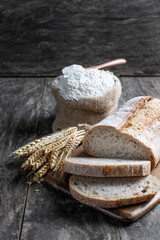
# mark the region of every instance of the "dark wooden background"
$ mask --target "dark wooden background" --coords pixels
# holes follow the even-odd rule
[[[136,240],[160,240],[160,208],[159,204],[146,215],[135,223],[121,223],[77,202],[54,189],[46,183],[36,184],[30,187],[26,183],[25,175],[20,166],[23,160],[15,160],[10,154],[19,147],[28,142],[47,134],[51,133],[53,121],[55,117],[55,101],[52,96],[50,86],[53,76],[59,75],[62,67],[75,63],[86,66],[99,64],[115,58],[123,57],[127,59],[128,64],[110,69],[120,76],[123,89],[120,105],[130,98],[140,95],[151,95],[160,98],[160,0],[138,0],[133,1],[119,0],[94,0],[90,1],[78,0],[14,0],[10,1],[0,0],[0,240],[44,240],[48,239],[59,240]]]
[[[123,57],[127,59],[128,64],[122,68],[118,67],[116,72],[122,75],[160,75],[160,0],[137,0],[133,1],[121,0],[99,0],[101,1],[94,0],[90,1],[78,0],[15,0],[11,1],[1,0],[0,3],[0,76],[53,76],[59,74],[62,67],[75,63],[85,66],[96,65],[118,57]]]

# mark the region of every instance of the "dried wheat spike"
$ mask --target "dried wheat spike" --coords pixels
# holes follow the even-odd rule
[[[69,154],[71,148],[72,148],[74,143],[76,139],[76,133],[73,133],[68,139],[68,141],[66,143],[61,155],[58,160],[58,161],[54,169],[54,172],[56,172],[61,168],[63,168],[63,165],[64,161],[68,155],[68,152]]]
[[[55,167],[56,163],[57,162],[60,155],[60,152],[56,151],[52,153],[49,160],[50,168],[51,169],[53,169]]]
[[[65,137],[59,141],[56,142],[51,145],[45,149],[45,154],[47,154],[52,151],[55,150],[57,151],[65,146],[65,142],[67,138],[68,140],[68,137]]]
[[[40,168],[43,164],[47,162],[47,160],[48,160],[46,156],[44,156],[36,160],[36,163],[35,161],[32,167],[33,170],[35,171]]]
[[[63,138],[63,137],[71,134],[72,133],[77,131],[77,129],[76,127],[72,127],[72,128],[65,129],[58,132],[52,134],[48,136],[40,138],[41,139],[36,139],[36,140],[29,143],[24,146],[23,146],[14,152],[14,155],[18,158],[22,157],[29,156],[34,152],[37,150],[41,149],[44,146],[54,142],[58,140],[59,139]]]
[[[37,173],[35,173],[35,177],[33,179],[33,183],[34,181],[39,183],[41,178],[46,174],[50,167],[49,163],[45,163],[47,164],[43,165]]]
[[[56,172],[60,172],[60,174],[61,172],[60,177],[64,174],[62,174],[63,170],[64,162],[67,157],[71,156],[72,153],[81,142],[84,136],[85,132],[86,131],[80,130],[82,131],[78,131],[70,135],[67,142],[66,143],[65,148],[64,146],[63,151],[61,157],[59,158],[57,163],[54,169],[55,174]]]
[[[51,153],[44,155],[42,153],[42,156],[36,159],[32,164],[32,169],[35,171],[41,167],[42,165],[50,160]]]
[[[69,155],[70,157],[72,153],[78,146],[82,141],[85,134],[85,131],[81,130],[83,131],[77,131],[75,137],[74,142],[73,140],[73,144],[71,144],[69,151],[68,149],[67,158]],[[66,147],[67,149],[67,146]]]
[[[28,160],[27,160],[21,165],[21,169],[22,168],[25,170],[30,168],[30,166],[28,162]]]
[[[22,166],[20,167],[24,168],[24,170],[30,169],[34,167],[33,166],[38,162],[39,164],[43,155],[44,151],[39,151],[39,150],[35,152],[22,164]]]
[[[44,156],[44,149],[43,148],[40,150],[38,150],[33,153],[28,159],[28,163],[30,166],[34,165],[35,162],[43,156]]]
[[[73,133],[69,138],[67,142],[66,143],[65,147],[64,148],[64,152],[66,152],[66,153],[70,150],[74,143],[76,139],[76,133]]]
[[[25,170],[27,169],[31,169],[34,171],[29,174],[33,174],[36,170],[37,171],[34,176],[32,180],[32,182],[34,181],[39,182],[43,180],[43,176],[47,173],[49,169],[53,169],[53,173],[57,175],[56,176],[57,180],[61,180],[64,170],[64,162],[67,157],[71,155],[73,151],[81,142],[84,136],[85,132],[84,130],[79,130],[78,132],[76,127],[72,127],[74,128],[65,129],[61,131],[43,138],[35,140],[35,142],[32,142],[21,148],[16,151],[15,154],[16,155],[20,157],[26,154],[31,153],[27,156],[31,155],[30,156],[26,162],[22,164],[22,166]]]
[[[38,150],[32,154],[22,165],[21,167],[25,169],[23,170],[32,169],[34,170],[38,169],[42,164],[43,166],[43,162],[45,162],[44,150]]]
[[[58,161],[57,161],[55,166],[53,170],[54,175],[63,165],[63,163],[66,158],[66,152],[62,151],[64,152],[61,152],[60,157],[59,155]]]
[[[58,132],[57,133],[57,139],[55,140],[57,140],[64,137],[68,136],[73,133],[77,131],[77,127],[72,127],[65,129]]]

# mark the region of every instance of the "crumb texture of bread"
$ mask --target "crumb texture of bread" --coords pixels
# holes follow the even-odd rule
[[[64,165],[64,171],[71,174],[78,175],[96,177],[126,177],[141,176],[145,176],[150,174],[151,166],[151,162],[149,161],[141,161],[117,159],[113,159],[109,158],[109,159],[104,158],[84,157],[72,157],[66,159]]]
[[[95,207],[108,208],[112,208],[124,206],[132,204],[135,204],[143,202],[148,201],[160,190],[160,181],[156,178],[154,176],[150,175],[146,177],[119,178],[100,178],[88,177],[72,175],[70,178],[69,183],[70,191],[73,197],[77,200],[87,205]]]
[[[83,145],[86,152],[91,155],[97,157],[116,158],[142,160],[150,160],[152,164],[152,168],[157,165],[160,159],[160,99],[153,98],[149,97],[138,97],[130,100],[119,109],[112,115],[103,120],[90,130],[86,134],[83,141]]]

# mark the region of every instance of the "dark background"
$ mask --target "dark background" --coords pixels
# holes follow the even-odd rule
[[[117,58],[122,57],[126,58],[128,62],[125,66],[116,68],[116,73],[123,75],[160,75],[160,70],[159,64],[160,58],[160,0],[138,0],[133,1],[115,0],[105,1],[107,0],[94,0],[90,1],[78,0],[18,0],[7,1],[5,0],[0,0],[0,76],[56,76],[64,66],[76,63],[84,66],[95,65]]]

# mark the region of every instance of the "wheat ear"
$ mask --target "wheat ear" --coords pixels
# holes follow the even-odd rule
[[[69,138],[63,150],[61,157],[59,158],[57,163],[54,169],[54,173],[59,173],[57,174],[56,174],[60,181],[63,176],[63,172],[64,162],[67,157],[71,156],[72,153],[80,143],[82,140],[84,136],[85,132],[85,131],[81,130],[83,131],[77,131],[77,132],[72,134]]]
[[[54,169],[54,167],[55,167],[59,157],[60,156],[60,152],[58,151],[56,151],[52,153],[49,160],[50,168],[50,169]]]
[[[34,163],[34,165],[32,167],[33,170],[35,171],[41,167],[41,166],[47,162],[47,158],[48,157],[44,156],[40,158]]]
[[[61,131],[42,138],[30,143],[19,149],[13,153],[18,157],[25,156],[29,156],[29,158],[22,164],[22,168],[27,169],[31,169],[32,171],[30,175],[36,172],[30,183],[30,184],[34,181],[39,182],[43,180],[43,176],[46,174],[49,169],[52,169],[54,174],[56,175],[57,180],[61,180],[63,176],[64,168],[64,162],[66,158],[72,155],[72,153],[77,147],[81,142],[84,136],[85,132],[84,130],[79,130],[78,132],[76,127],[71,128],[67,129]]]
[[[35,173],[35,177],[33,178],[33,182],[37,182],[40,183],[40,180],[41,182],[43,176],[46,174],[50,167],[49,163],[47,163],[43,165],[37,173]]]
[[[35,163],[40,159],[41,159],[44,154],[44,150],[38,150],[36,151],[23,163],[21,167],[25,169],[24,170],[32,168]]]
[[[52,143],[57,141],[65,136],[67,136],[77,131],[77,128],[75,127],[70,127],[72,128],[65,129],[58,132],[36,140],[29,143],[22,147],[18,149],[13,153],[17,158],[29,156],[34,152],[37,150],[40,150],[43,146],[48,145]]]
[[[65,140],[69,138],[68,137],[64,137],[64,138],[56,142],[45,149],[45,154],[49,154],[48,153],[53,151],[56,150],[57,151],[65,146]]]

